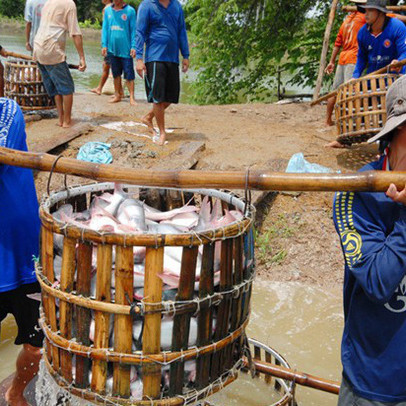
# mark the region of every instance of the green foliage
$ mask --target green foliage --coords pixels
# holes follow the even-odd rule
[[[273,93],[276,83],[275,78],[279,69],[288,71],[293,76],[292,83],[307,85],[313,84],[317,72],[325,28],[330,6],[330,1],[306,0],[189,0],[186,5],[187,18],[196,41],[193,51],[193,66],[200,71],[195,86],[195,101],[199,103],[233,103],[243,101],[253,101],[268,100]],[[339,13],[331,40],[337,32],[342,15]]]
[[[20,17],[20,18],[24,15],[24,11],[25,1],[23,0],[0,0],[0,15],[2,15],[8,17]]]

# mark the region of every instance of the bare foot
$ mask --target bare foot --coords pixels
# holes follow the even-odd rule
[[[124,91],[122,92],[120,92],[120,96],[123,100],[125,97]]]
[[[12,387],[10,387],[5,394],[5,399],[8,405],[11,406],[30,406],[22,394],[21,394],[17,396],[16,394],[12,393]]]
[[[328,127],[334,126],[334,122],[330,119],[328,120],[327,120],[325,124],[327,128]]]
[[[340,149],[347,148],[347,146],[343,144],[342,144],[338,141],[334,141],[332,142],[331,142],[325,145],[326,148],[335,148]]]
[[[152,137],[152,142],[160,146],[164,146],[164,145],[168,144],[168,141],[166,141],[166,134],[161,134],[161,137],[155,136]]]
[[[154,135],[156,135],[156,133],[155,129],[153,125],[152,119],[149,119],[148,115],[142,117],[140,121],[145,125],[147,126],[150,133]]]
[[[76,123],[72,120],[68,122],[64,122],[62,126],[62,128],[70,128]]]
[[[55,124],[57,125],[55,126],[63,127],[63,122],[59,122]]]
[[[116,96],[112,97],[109,101],[109,103],[116,103],[121,102],[122,98],[119,96]]]
[[[98,95],[101,95],[101,89],[97,88],[93,88],[95,89],[92,89],[89,91]]]
[[[130,97],[130,105],[132,106],[136,106],[137,104],[134,98],[132,97]]]

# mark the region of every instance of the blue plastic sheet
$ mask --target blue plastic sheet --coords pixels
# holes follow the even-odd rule
[[[303,153],[295,153],[291,158],[288,164],[286,171],[288,173],[331,173],[336,171],[318,164],[308,162],[304,157]]]
[[[77,158],[79,160],[95,163],[102,164],[109,164],[113,162],[113,158],[111,152],[110,153],[111,144],[108,144],[100,142],[88,142],[80,148]]]

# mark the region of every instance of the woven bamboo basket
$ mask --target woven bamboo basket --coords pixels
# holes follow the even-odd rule
[[[380,131],[386,121],[386,94],[389,87],[400,76],[395,74],[384,74],[372,76],[364,77],[344,84],[339,87],[335,107],[335,114],[338,133],[339,135],[337,139],[340,143],[348,145],[364,142]]]
[[[23,110],[43,110],[54,109],[55,107],[54,99],[49,97],[43,84],[40,71],[36,63],[32,61],[14,59],[5,62],[5,96],[16,101]]]
[[[59,206],[68,202],[79,212],[88,208],[93,196],[103,191],[111,191],[115,185],[109,183],[75,187],[53,194],[41,204],[40,215],[42,224],[41,263],[37,271],[43,294],[43,309],[40,322],[46,337],[45,363],[58,385],[74,395],[98,404],[151,405],[180,405],[203,399],[234,381],[243,365],[243,352],[246,347],[245,330],[249,317],[252,284],[255,271],[253,234],[252,229],[254,208],[232,194],[211,190],[189,191],[159,190],[161,198],[160,207],[168,209],[190,200],[191,196],[197,201],[207,194],[213,202],[219,199],[223,209],[236,208],[246,213],[242,219],[223,228],[196,234],[161,235],[100,233],[59,221],[52,215]],[[162,281],[159,276],[163,269],[164,253],[169,246],[182,248],[180,279],[175,299],[165,300]],[[146,247],[144,271],[143,299],[135,300],[133,287],[134,247]],[[63,237],[63,248],[60,284],[55,287],[54,240]],[[161,345],[161,331],[164,317],[173,319],[171,346],[165,350]],[[142,384],[142,396],[136,400],[131,394],[134,368]],[[136,323],[142,323],[141,343],[133,343],[133,328]],[[191,362],[195,367],[195,381],[185,381],[185,370]],[[214,267],[215,255],[220,252],[219,284],[215,283]],[[96,260],[95,295],[91,296],[91,275]],[[129,194],[138,198],[141,189],[133,186],[125,186]],[[193,327],[197,329],[196,342],[190,345],[189,333]],[[200,254],[200,277],[197,288],[194,282]],[[89,337],[92,316],[95,323],[93,345]],[[113,277],[115,286],[114,299],[111,288]],[[92,255],[96,248],[97,260]],[[163,376],[166,370],[166,384]]]

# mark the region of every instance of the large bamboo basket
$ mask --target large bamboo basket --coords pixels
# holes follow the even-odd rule
[[[386,121],[386,94],[389,87],[400,76],[395,74],[382,74],[361,78],[342,84],[338,89],[337,97],[335,107],[335,114],[338,133],[339,135],[337,139],[340,143],[348,145],[364,142],[379,132]]]
[[[61,223],[51,215],[60,205],[69,201],[79,212],[89,207],[92,196],[103,191],[112,191],[114,184],[105,183],[77,187],[54,194],[41,204],[40,213],[42,225],[41,264],[38,268],[38,276],[43,292],[43,310],[40,321],[46,337],[45,363],[58,384],[74,395],[98,404],[151,405],[182,405],[208,396],[234,381],[243,365],[243,353],[246,347],[245,332],[249,317],[252,284],[255,271],[253,234],[252,230],[254,209],[232,194],[211,190],[188,191],[160,190],[161,208],[173,208],[178,195],[178,206],[192,197],[198,202],[205,194],[221,201],[223,209],[233,207],[245,212],[243,219],[224,228],[197,234],[161,235],[104,234]],[[158,275],[162,272],[165,247],[183,247],[179,288],[174,301],[163,300],[162,282]],[[134,247],[146,247],[144,291],[144,299],[136,301],[133,294]],[[60,286],[55,288],[54,255],[54,238],[59,235],[64,237]],[[170,350],[161,348],[162,315],[173,318],[172,344]],[[142,378],[144,399],[131,399],[131,374],[134,367]],[[186,387],[184,374],[186,361],[196,362],[196,377],[194,383]],[[96,297],[91,297],[92,252],[97,247]],[[133,346],[133,324],[143,322],[142,344]],[[216,252],[220,252],[220,285],[214,286],[214,260]],[[193,321],[197,331],[196,345],[189,346],[188,337]],[[95,322],[95,333],[93,345],[89,340],[90,324],[93,313]],[[201,255],[200,280],[195,288],[195,277],[198,255]],[[127,191],[136,198],[141,190],[134,186],[126,186]],[[169,370],[169,386],[162,383],[162,373]],[[115,279],[115,299],[110,295],[113,275]],[[109,325],[112,321],[115,333],[110,338]],[[112,389],[108,387],[108,379],[112,374]]]
[[[16,101],[23,110],[43,110],[54,109],[55,107],[54,99],[49,97],[43,84],[40,71],[36,63],[32,61],[16,59],[5,61],[5,96]]]

